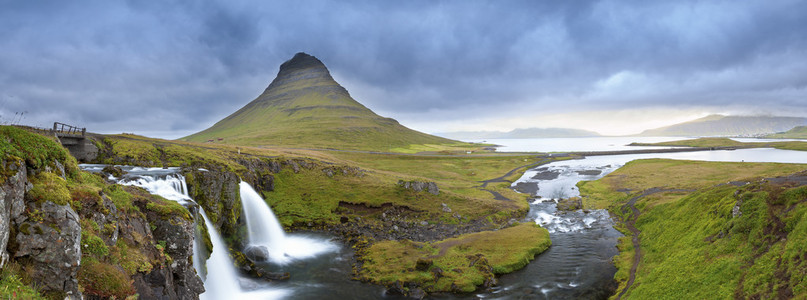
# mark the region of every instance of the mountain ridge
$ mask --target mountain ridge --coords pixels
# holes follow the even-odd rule
[[[690,121],[653,129],[645,130],[637,136],[759,136],[772,133],[785,131],[801,125],[807,125],[807,118],[793,117],[765,116],[728,116],[716,114]]]

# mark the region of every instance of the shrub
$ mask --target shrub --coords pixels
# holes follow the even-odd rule
[[[112,265],[91,259],[84,259],[78,273],[79,284],[84,288],[84,294],[106,297],[114,297],[118,299],[124,299],[128,296],[135,294],[135,290],[133,286],[133,281],[121,270]]]

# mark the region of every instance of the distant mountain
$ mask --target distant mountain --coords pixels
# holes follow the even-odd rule
[[[683,123],[644,131],[639,136],[758,136],[787,130],[799,125],[807,125],[807,118],[789,117],[761,116],[735,116],[711,115],[706,117]]]
[[[515,129],[509,132],[493,131],[469,131],[455,132],[437,133],[436,135],[454,139],[483,139],[506,138],[518,139],[537,138],[558,138],[581,137],[592,137],[601,136],[600,134],[595,132],[577,129],[563,128],[525,128],[523,129]]]
[[[316,57],[303,53],[297,53],[294,57],[282,64],[276,77],[260,96],[232,114],[221,120],[211,127],[195,134],[182,138],[182,140],[201,142],[223,139],[226,143],[251,146],[270,145],[277,145],[298,147],[379,150],[397,147],[405,147],[411,144],[443,144],[456,142],[447,139],[422,133],[402,126],[394,119],[381,117],[352,98],[347,91],[333,79],[325,65]]]
[[[787,131],[768,135],[762,137],[766,138],[770,138],[793,139],[807,139],[807,126],[797,126]]]

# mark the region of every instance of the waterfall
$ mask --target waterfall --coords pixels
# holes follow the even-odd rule
[[[200,295],[200,299],[228,299],[241,292],[239,284],[237,280],[238,276],[235,271],[233,263],[229,256],[226,245],[204,212],[200,207],[199,213],[204,220],[213,247],[212,252],[206,264],[207,270],[204,282],[206,291]],[[195,246],[201,249],[200,237],[197,236],[195,240]],[[194,249],[195,253],[202,252]]]
[[[297,259],[302,259],[312,257],[327,252],[337,251],[339,247],[330,241],[297,234],[287,236],[275,215],[269,206],[259,194],[248,183],[241,181],[240,186],[240,192],[243,210],[247,225],[248,240],[249,246],[263,246],[267,248],[269,260],[277,264],[285,264]]]
[[[249,245],[258,245],[267,246],[269,253],[269,257],[274,261],[282,261],[285,254],[284,248],[286,240],[285,232],[273,212],[260,195],[247,183],[242,181],[240,184],[240,192],[243,210],[247,225],[248,241]]]
[[[199,214],[204,220],[213,248],[207,261],[202,260],[204,248],[201,232],[197,231],[194,240],[193,265],[204,282],[205,292],[200,295],[200,299],[276,299],[285,298],[290,294],[290,290],[269,287],[264,284],[253,284],[253,290],[246,291],[241,288],[234,264],[229,255],[228,247],[212,224],[201,206],[199,206]],[[167,199],[183,203],[195,202],[189,196],[185,177],[180,174],[144,174],[150,170],[138,170],[140,174],[127,177],[118,181],[118,184],[141,187],[152,193]],[[282,227],[279,232],[283,234]]]

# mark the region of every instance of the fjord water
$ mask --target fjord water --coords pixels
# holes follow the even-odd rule
[[[469,142],[493,144],[501,146],[496,148],[498,152],[561,152],[584,151],[615,151],[622,150],[655,149],[663,148],[665,147],[637,146],[629,146],[627,145],[634,142],[641,143],[654,143],[680,140],[683,138],[673,137],[588,137],[584,138],[545,138],[523,139],[496,139],[474,140],[465,140]]]

